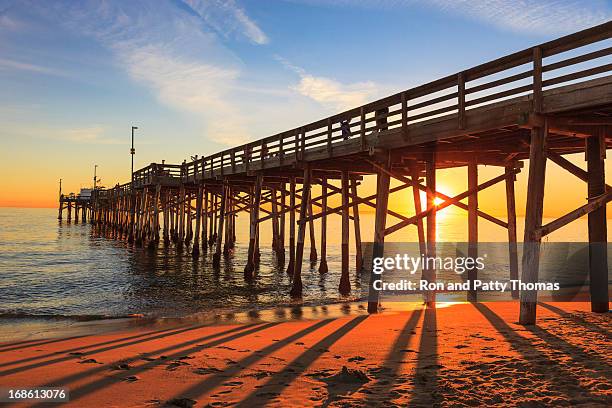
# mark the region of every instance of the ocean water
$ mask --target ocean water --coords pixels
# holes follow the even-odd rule
[[[223,259],[220,272],[212,269],[212,250],[194,260],[187,248],[179,252],[174,246],[165,247],[162,243],[157,249],[136,248],[124,242],[106,238],[88,223],[58,221],[56,209],[28,209],[0,208],[0,320],[37,316],[56,317],[84,317],[121,316],[132,314],[160,317],[179,317],[197,313],[242,312],[293,304],[288,295],[292,283],[283,266],[278,265],[270,245],[270,224],[261,225],[261,262],[255,281],[246,283],[243,276],[248,238],[248,219],[243,216],[237,222],[237,245],[232,255]],[[361,296],[362,277],[355,273],[353,257],[354,243],[351,229],[351,296],[341,298],[337,289],[340,277],[340,216],[331,216],[328,222],[328,257],[329,273],[320,276],[317,264],[304,263],[303,272],[304,296],[301,305],[317,305],[354,300]],[[439,214],[438,237],[439,241],[465,241],[468,234],[464,216],[460,214]],[[586,239],[586,220],[580,219],[570,228],[561,229],[547,239],[553,241],[582,241]],[[506,241],[506,231],[481,219],[480,241]],[[374,223],[373,213],[361,213],[362,239],[370,242]],[[387,238],[389,242],[413,242],[417,239],[415,229],[411,226]],[[315,224],[318,244],[320,224]],[[308,246],[304,251],[307,260],[309,252]],[[519,227],[524,220],[518,219]]]

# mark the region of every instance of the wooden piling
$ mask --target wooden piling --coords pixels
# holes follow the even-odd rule
[[[591,307],[591,311],[603,313],[609,311],[608,274],[607,249],[607,229],[606,206],[605,204],[588,214],[589,260],[589,272]],[[603,129],[586,139],[586,149],[588,180],[588,200],[591,201],[602,196],[606,193],[605,172],[605,141]]]
[[[435,152],[431,152],[425,164],[426,182],[427,207],[429,211],[426,218],[427,224],[426,236],[427,244],[427,258],[435,258],[436,254],[436,216],[437,208],[435,200],[436,196],[436,161]],[[435,265],[429,265],[423,269],[423,279],[430,283],[436,282],[436,272]],[[424,293],[424,300],[427,307],[435,307],[436,297],[435,291],[429,290]]]
[[[318,256],[317,257],[316,241],[315,234],[314,221],[312,217],[314,215],[312,202],[309,198],[308,203],[308,216],[311,217],[308,221],[310,240],[310,252],[309,259],[311,263],[316,263]]]
[[[249,245],[247,255],[247,263],[244,269],[244,278],[250,281],[253,277],[255,266],[255,255],[257,234],[257,230],[259,215],[259,211],[261,199],[261,193],[263,181],[263,175],[258,174],[255,181],[255,184],[252,188],[251,203],[252,205],[250,215],[250,226]]]
[[[389,173],[382,170],[378,170],[377,175],[377,189],[375,221],[372,258],[372,262],[384,256],[384,247],[386,223],[390,180]],[[379,309],[380,297],[379,291],[374,289],[373,282],[383,278],[383,276],[375,272],[373,264],[371,266],[368,296],[368,313],[377,313]],[[388,170],[389,166],[387,162],[382,166],[384,170]]]
[[[300,205],[300,212],[298,224],[298,231],[295,254],[293,277],[290,294],[292,298],[301,298],[302,294],[302,284],[301,273],[303,258],[304,243],[307,224],[306,219],[310,200],[311,180],[311,172],[309,163],[305,163],[302,193],[302,197]]]
[[[207,230],[208,222],[208,192],[205,186],[202,187],[203,193],[203,210],[202,219],[201,242],[202,250],[206,253],[208,246],[207,236],[208,228]]]
[[[286,219],[285,213],[286,201],[286,188],[285,183],[281,183],[281,192],[280,199],[281,209],[279,231],[279,242],[277,250],[277,261],[279,265],[284,265],[285,261],[285,241]]]
[[[413,202],[415,210],[415,215],[422,213],[422,206],[420,192],[416,185],[419,181],[419,169],[415,161],[411,166],[411,178],[414,183],[412,187],[413,198]],[[427,252],[426,246],[425,233],[423,221],[423,217],[416,220],[418,240],[419,244],[420,255],[425,256]]]
[[[199,241],[200,237],[200,233],[202,213],[203,189],[202,185],[198,186],[196,201],[196,206],[195,227],[195,231],[193,244],[192,249],[192,254],[194,257],[198,257],[200,252],[200,243]]]
[[[222,242],[225,214],[227,188],[224,182],[221,189],[220,205],[217,219],[218,225],[216,240],[216,248],[215,252],[213,256],[213,267],[217,269],[220,267],[220,262],[222,250]]]
[[[350,292],[351,288],[349,276],[349,195],[349,176],[348,171],[344,170],[341,174],[342,203],[343,209],[341,213],[342,218],[341,239],[342,239],[341,246],[341,275],[339,289],[340,294],[346,295]]]
[[[525,284],[538,282],[540,246],[541,238],[539,233],[542,223],[545,176],[546,170],[546,140],[548,131],[546,123],[544,127],[535,127],[531,132],[528,184],[525,217],[525,224],[521,281]],[[536,318],[537,291],[533,290],[520,291],[520,306],[519,323],[525,325],[535,324]]]
[[[279,221],[278,214],[277,197],[277,193],[276,188],[272,187],[270,191],[271,191],[271,213],[272,219],[271,217],[272,235],[272,248],[275,253],[279,252],[278,251],[279,239]]]
[[[505,169],[506,181],[505,180],[506,189],[508,236],[509,262],[509,276],[510,280],[518,280],[518,258],[517,237],[516,220],[515,197],[515,184],[516,176],[512,171],[516,164],[506,165]],[[516,288],[511,290],[511,295],[513,299],[518,299],[519,295],[519,292]]]
[[[321,239],[320,262],[318,270],[320,274],[328,273],[327,254],[327,241],[326,239],[327,229],[327,180],[324,176],[322,179],[322,208],[323,214],[321,217]]]
[[[295,265],[295,256],[296,244],[295,239],[296,225],[295,214],[296,196],[295,198],[296,190],[296,181],[295,177],[290,177],[290,198],[289,227],[289,262],[287,268],[287,274],[292,275],[294,271]]]
[[[472,160],[468,164],[467,168],[468,190],[474,190],[474,192],[468,196],[468,257],[475,260],[478,256],[478,213],[478,193],[477,189],[478,183],[478,166],[476,161]],[[478,271],[475,266],[467,271],[467,276],[470,283],[470,289],[467,294],[467,300],[470,302],[477,302],[477,292],[474,286],[474,281],[478,278],[477,273]]]
[[[353,206],[352,208],[353,212],[354,229],[355,241],[355,250],[356,272],[358,275],[361,271],[363,266],[363,258],[361,236],[361,232],[359,210],[359,205],[357,201],[358,194],[357,185],[357,181],[355,178],[351,178],[351,191]]]

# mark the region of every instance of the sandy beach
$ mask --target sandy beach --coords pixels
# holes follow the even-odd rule
[[[244,406],[480,406],[485,405],[526,406],[609,406],[612,402],[612,358],[610,354],[610,315],[589,313],[589,303],[542,303],[537,326],[526,327],[516,324],[518,303],[457,304],[435,309],[424,309],[419,305],[412,311],[389,311],[376,315],[351,315],[325,319],[204,326],[181,324],[163,327],[145,327],[74,338],[40,339],[0,344],[0,375],[4,387],[62,386],[70,389],[70,406]]]

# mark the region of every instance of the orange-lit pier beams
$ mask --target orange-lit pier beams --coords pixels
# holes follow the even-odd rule
[[[350,292],[349,267],[350,223],[354,223],[357,270],[363,266],[358,206],[375,207],[376,215],[373,239],[373,256],[382,256],[386,236],[406,227],[417,228],[420,246],[430,256],[435,254],[436,212],[455,205],[467,212],[469,243],[478,242],[478,218],[482,218],[506,230],[509,243],[509,277],[519,278],[514,181],[525,160],[529,160],[527,197],[521,278],[524,283],[538,281],[540,240],[548,234],[588,213],[589,243],[606,243],[606,203],[612,199],[612,191],[605,182],[604,163],[612,126],[611,22],[530,48],[318,121],[180,165],[152,164],[135,172],[131,183],[94,192],[89,210],[91,221],[109,229],[115,237],[140,245],[156,245],[160,240],[189,248],[195,257],[207,250],[214,251],[214,267],[219,267],[222,254],[230,255],[235,241],[235,216],[240,212],[250,213],[250,237],[244,279],[253,279],[259,256],[259,225],[271,219],[274,251],[292,277],[291,297],[302,295],[302,265],[305,256],[320,262],[319,271],[326,272],[326,219],[334,213],[342,217],[342,272],[338,291]],[[586,204],[546,225],[542,225],[545,175],[549,159],[589,185]],[[607,252],[594,245],[589,253],[590,285],[593,312],[608,311],[608,281]],[[478,192],[500,183],[506,183],[507,219],[498,219],[478,209]],[[465,166],[468,189],[452,198],[436,191],[436,170]],[[412,217],[388,209],[389,195],[411,187],[415,198],[423,191],[428,195],[425,209],[417,198]],[[520,323],[533,324],[536,318],[536,292],[521,291]],[[366,197],[358,192],[363,177],[377,177],[377,193]],[[498,166],[501,174],[489,180],[479,180],[478,165]],[[584,152],[587,164],[586,171],[568,161],[563,155]],[[368,310],[375,313],[380,308],[377,292],[370,290]],[[317,248],[312,220],[321,218],[322,229]],[[327,198],[340,195],[341,205],[330,207]],[[435,270],[423,270],[425,280],[436,280]],[[310,240],[311,254],[303,254],[306,239]],[[435,303],[435,292],[427,295],[427,304]],[[390,189],[390,178],[398,180],[401,184]],[[320,186],[321,195],[312,194],[314,185]],[[476,270],[469,271],[469,279],[476,278]],[[476,293],[468,293],[468,300],[476,300]]]

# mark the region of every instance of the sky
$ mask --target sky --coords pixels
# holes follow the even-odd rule
[[[128,181],[130,172],[130,128],[137,125],[135,168],[163,160],[178,163],[191,156],[212,154],[230,146],[274,134],[569,33],[611,20],[612,2],[604,0],[523,0],[513,1],[491,0],[277,0],[137,0],[27,1],[0,0],[0,172],[0,206],[57,207],[58,179],[62,178],[64,193],[91,186],[95,164],[103,186]],[[562,213],[584,203],[583,182],[568,183],[558,170],[547,181],[547,188],[574,188],[579,192],[565,207],[554,200],[549,214]],[[452,179],[466,176],[457,169],[440,182],[445,193],[460,192],[462,185]],[[502,204],[491,197],[492,212],[503,212]],[[584,166],[584,158],[574,158],[577,164]],[[496,169],[485,169],[482,174],[493,174]]]

